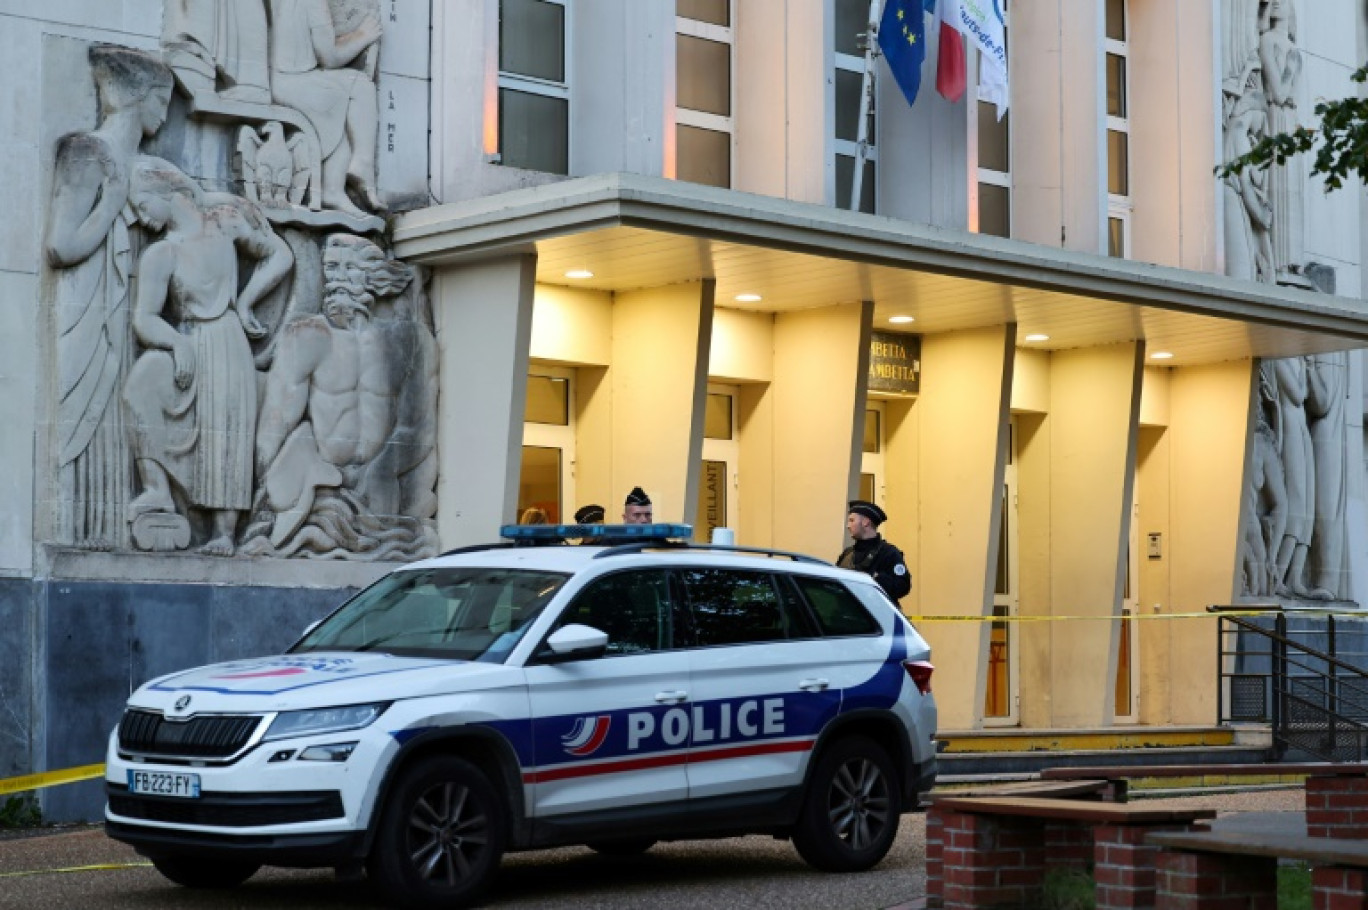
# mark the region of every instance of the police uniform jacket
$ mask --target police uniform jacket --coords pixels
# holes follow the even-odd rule
[[[900,549],[883,539],[879,534],[872,538],[858,541],[843,551],[837,562],[838,566],[864,572],[872,577],[895,602],[911,591],[911,577]]]

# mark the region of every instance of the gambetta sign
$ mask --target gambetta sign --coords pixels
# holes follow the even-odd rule
[[[900,394],[917,394],[919,390],[920,368],[920,336],[915,335],[874,331],[871,336],[867,390]]]

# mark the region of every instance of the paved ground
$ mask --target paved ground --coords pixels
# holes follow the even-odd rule
[[[626,910],[648,904],[655,910],[702,908],[709,910],[827,910],[831,908],[912,910],[922,906],[924,895],[924,816],[905,815],[897,844],[882,864],[868,873],[844,876],[816,873],[802,863],[789,843],[760,837],[660,845],[641,858],[607,858],[578,847],[508,856],[490,904],[504,910],[547,910],[571,904],[593,910]],[[265,870],[235,892],[192,892],[170,885],[128,848],[106,838],[99,828],[82,827],[0,835],[0,909],[37,910],[89,906],[119,910],[158,910],[251,908],[255,910],[301,910],[380,906],[373,894],[356,884],[337,882],[329,871]],[[1301,788],[1170,797],[1185,805],[1211,806],[1220,812],[1219,827],[1303,825]]]

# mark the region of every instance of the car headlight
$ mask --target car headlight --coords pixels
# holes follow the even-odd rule
[[[382,714],[389,703],[371,704],[285,712],[278,714],[264,736],[263,741],[279,740],[285,738],[342,732],[366,727]]]

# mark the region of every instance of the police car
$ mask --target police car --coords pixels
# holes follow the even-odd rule
[[[831,871],[860,871],[880,862],[894,840],[900,819],[935,782],[937,718],[928,645],[870,578],[797,553],[685,544],[687,525],[508,527],[505,543],[467,548],[397,569],[337,609],[282,655],[197,668],[153,680],[134,692],[108,746],[106,831],[146,855],[164,876],[186,887],[234,887],[263,866],[336,866],[341,873],[367,873],[389,901],[408,906],[457,906],[480,898],[505,852],[581,843],[604,853],[641,853],[660,840],[763,834],[788,837],[807,863]]]

